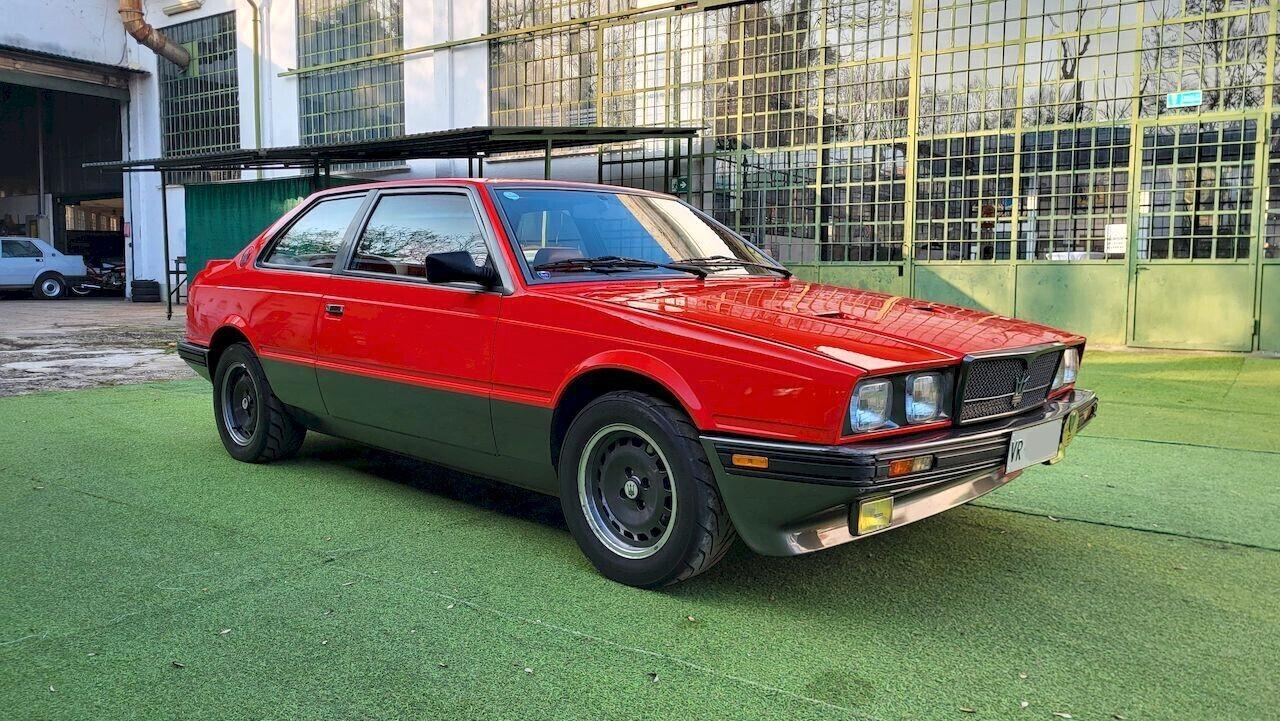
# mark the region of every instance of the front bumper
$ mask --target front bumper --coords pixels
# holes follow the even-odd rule
[[[1093,391],[1075,390],[1068,395],[1031,412],[980,425],[929,432],[911,438],[837,446],[784,443],[704,434],[701,441],[714,469],[723,500],[739,534],[752,549],[764,555],[796,555],[823,549],[900,527],[973,500],[1016,478],[1022,471],[1005,472],[1010,435],[1017,430],[1075,414],[1079,430],[1095,417],[1098,401]],[[849,517],[859,500],[889,495],[895,499],[891,525],[873,533],[857,535]],[[935,465],[927,471],[890,478],[888,472],[890,461],[929,454]],[[734,467],[730,459],[735,454],[767,456],[770,467],[759,470]]]

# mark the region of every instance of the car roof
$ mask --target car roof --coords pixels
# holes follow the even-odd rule
[[[612,192],[621,192],[659,197],[672,197],[665,194],[642,189],[593,183],[536,179],[502,178],[430,178],[374,182],[342,186],[321,191],[315,195],[329,195],[364,190],[427,187],[516,187],[542,189],[594,190]]]

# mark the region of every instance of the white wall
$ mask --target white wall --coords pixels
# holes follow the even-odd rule
[[[117,12],[117,0],[0,0],[0,43],[141,70],[147,74],[133,79],[122,125],[126,157],[138,160],[162,155],[156,70],[159,59],[124,33]],[[235,10],[237,25],[242,147],[253,148],[258,142],[255,131],[255,80],[261,83],[261,144],[265,147],[296,145],[301,141],[298,114],[298,76],[280,77],[280,73],[297,67],[296,0],[261,0],[260,50],[261,68],[256,79],[253,70],[253,12],[248,0],[206,0],[201,9],[169,17],[160,10],[172,0],[146,0],[147,21],[158,28]],[[482,43],[405,56],[405,130],[412,133],[488,124],[488,46]],[[124,177],[125,219],[131,225],[131,235],[126,253],[132,278],[166,280],[159,175],[139,172]],[[488,27],[488,0],[404,0],[405,48],[485,34]],[[413,161],[408,175],[397,173],[392,178],[465,176],[468,168],[465,159],[437,161]],[[593,181],[596,177],[595,154],[556,157],[553,165],[555,177]],[[169,189],[170,243],[172,257],[185,253],[185,218],[180,187]],[[494,177],[542,177],[542,159],[486,163],[485,174]],[[293,171],[275,171],[265,175],[287,175]],[[258,173],[245,172],[245,180],[257,177]]]
[[[119,20],[117,3],[106,0],[4,0],[0,5],[0,44],[7,45],[112,65],[130,66],[136,50],[125,42],[127,37]]]

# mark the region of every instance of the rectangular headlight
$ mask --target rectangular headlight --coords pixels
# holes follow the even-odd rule
[[[1064,352],[1052,384],[1052,389],[1055,390],[1067,384],[1074,383],[1077,377],[1080,363],[1080,356],[1077,348],[1068,348]]]
[[[906,400],[905,409],[907,423],[912,424],[929,422],[946,417],[943,394],[943,379],[941,373],[915,373],[906,378]]]
[[[864,432],[892,426],[891,414],[892,386],[891,381],[883,378],[861,382],[855,390],[849,409],[850,425],[854,432]]]

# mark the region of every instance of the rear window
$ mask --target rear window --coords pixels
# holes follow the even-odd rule
[[[3,257],[16,258],[38,258],[44,256],[39,247],[29,241],[18,239],[4,239],[1,243]]]
[[[353,196],[320,201],[302,214],[275,242],[263,260],[264,264],[308,268],[331,269],[348,227],[364,200],[363,196]]]

